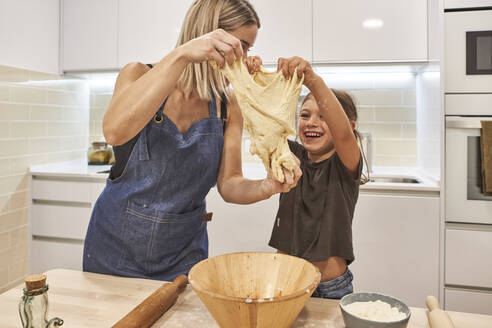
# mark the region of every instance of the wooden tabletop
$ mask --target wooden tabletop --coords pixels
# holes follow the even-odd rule
[[[50,286],[49,295],[50,307],[49,318],[57,316],[66,321],[62,327],[76,328],[81,327],[110,327],[160,286],[163,282],[151,280],[117,277],[70,270],[56,269],[47,272],[47,282]],[[213,319],[189,285],[179,297],[175,305],[155,323],[153,327],[179,328],[186,327],[218,327]],[[337,301],[311,298],[296,320],[293,327],[309,327],[340,328],[344,327]],[[17,328],[21,326],[18,310],[18,303],[21,296],[23,285],[20,285],[0,295],[0,325],[5,328]],[[449,312],[456,328],[492,328],[492,316],[465,313]],[[411,308],[412,314],[408,328],[415,328],[428,327],[425,309],[417,308]]]

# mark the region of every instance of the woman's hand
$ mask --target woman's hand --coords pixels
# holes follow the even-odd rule
[[[278,63],[277,72],[282,71],[282,72],[286,79],[292,77],[297,67],[297,76],[300,78],[304,75],[304,80],[303,84],[310,89],[313,84],[318,80],[321,79],[313,70],[309,62],[300,57],[293,57],[289,58],[279,58]]]
[[[285,179],[284,183],[281,183],[274,178],[272,173],[273,172],[269,171],[265,179],[261,181],[261,189],[265,196],[268,198],[277,193],[288,192],[297,185],[298,181],[302,175],[302,172],[300,168],[300,161],[295,155],[291,153],[295,161],[295,166],[292,174],[289,170],[283,168],[283,171]]]
[[[250,74],[253,74],[260,71],[261,69],[262,61],[260,57],[258,56],[248,56],[244,61],[244,62],[246,65]]]
[[[179,47],[189,62],[194,63],[200,63],[204,61],[213,60],[216,62],[219,67],[223,67],[227,61],[227,63],[231,64],[238,58],[243,58],[243,52],[240,40],[220,28],[197,38],[191,40]]]

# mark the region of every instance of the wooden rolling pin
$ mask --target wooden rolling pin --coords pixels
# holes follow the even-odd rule
[[[454,325],[449,316],[446,312],[441,309],[437,300],[434,296],[427,296],[426,300],[426,304],[429,310],[428,317],[429,326],[432,328],[454,328]]]
[[[187,277],[184,275],[180,275],[171,283],[165,283],[158,289],[143,301],[124,317],[115,324],[112,328],[149,328],[174,304],[178,296],[178,293],[187,285]]]

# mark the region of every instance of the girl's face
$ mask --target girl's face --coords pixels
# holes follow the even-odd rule
[[[248,52],[255,42],[258,31],[258,28],[256,24],[251,24],[249,25],[244,25],[237,28],[228,32],[232,35],[239,39],[241,43],[243,51],[243,59],[246,59]]]
[[[311,95],[304,103],[301,110],[298,127],[298,134],[302,142],[310,157],[318,158],[329,153],[334,149],[334,145],[331,133],[323,117],[320,115],[318,106],[314,98]]]

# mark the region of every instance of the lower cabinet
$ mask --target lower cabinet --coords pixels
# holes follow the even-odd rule
[[[446,310],[477,313],[492,315],[492,227],[489,225],[475,225],[456,223],[447,223],[445,233],[445,300],[444,304]]]
[[[373,291],[394,296],[411,306],[423,307],[426,295],[439,295],[439,196],[434,194],[422,196],[416,195],[399,195],[361,190],[353,221],[353,239],[355,255],[355,262],[349,266],[354,274],[354,291]],[[106,184],[104,179],[85,180],[53,179],[32,177],[31,225],[32,229],[31,272],[43,272],[53,268],[82,269],[82,258],[84,239],[93,205]],[[276,252],[268,244],[278,208],[278,195],[252,205],[238,205],[225,203],[215,187],[207,196],[207,210],[213,213],[213,219],[208,223],[209,257],[227,253],[249,251]]]
[[[354,291],[361,292],[376,292],[389,295],[398,298],[410,306],[419,307],[425,307],[425,299],[427,295],[439,296],[439,195],[432,196],[396,195],[383,195],[361,192],[355,211],[353,223],[353,240],[355,256],[355,261],[350,267],[354,275]]]
[[[31,254],[31,271],[34,273],[41,273],[53,269],[60,268],[78,270],[82,270],[83,249],[84,241],[82,240],[69,240],[44,238],[40,239],[34,237],[32,241]]]
[[[492,291],[488,290],[478,291],[480,290],[469,290],[457,288],[451,288],[445,287],[445,310],[450,311],[466,312],[492,315]]]
[[[84,241],[93,205],[105,186],[105,179],[89,178],[63,178],[55,176],[33,176],[31,182],[31,192],[32,198],[30,206],[30,219],[32,239],[31,244],[31,255],[30,272],[39,273],[52,269],[60,268],[82,270],[82,258]]]
[[[445,257],[445,281],[446,285],[452,285],[467,286],[492,290],[492,230],[486,226],[488,230],[475,230],[467,229],[466,225],[457,225],[453,227],[446,228]],[[492,303],[489,304],[492,312]]]

